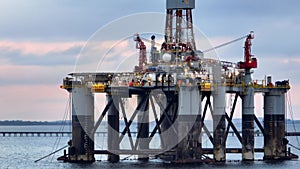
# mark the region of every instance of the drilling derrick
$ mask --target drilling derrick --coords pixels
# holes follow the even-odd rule
[[[195,7],[195,0],[167,0],[167,12],[165,30],[165,41],[162,45],[162,52],[172,53],[172,57],[171,61],[175,63],[175,59],[190,60],[192,59],[195,60],[197,59],[195,54],[196,48],[193,29],[192,11]],[[184,58],[178,58],[180,54]]]

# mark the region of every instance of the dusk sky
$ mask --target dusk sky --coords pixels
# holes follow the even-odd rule
[[[92,0],[85,1],[63,0],[26,0],[22,1],[16,0],[0,0],[0,116],[0,120],[62,120],[69,93],[59,88],[64,77],[74,70],[77,58],[82,48],[95,32],[112,21],[125,16],[137,13],[150,12],[165,13],[165,0],[110,0],[106,1]],[[243,36],[251,31],[255,31],[255,37],[253,44],[252,53],[258,58],[259,66],[254,75],[254,79],[263,79],[265,75],[272,75],[274,81],[289,79],[292,87],[290,94],[295,118],[300,120],[300,95],[296,92],[300,92],[300,17],[300,0],[289,0],[285,1],[279,0],[228,0],[224,1],[216,0],[196,0],[196,8],[193,13],[194,25],[205,34],[214,46]],[[217,51],[221,60],[238,62],[243,59],[243,41],[230,45]],[[134,24],[140,25],[142,21],[137,20]],[[132,34],[138,31],[133,30]],[[131,50],[135,50],[134,45]]]

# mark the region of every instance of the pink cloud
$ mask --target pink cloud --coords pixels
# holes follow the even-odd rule
[[[139,51],[135,47],[135,42],[131,39],[127,39],[120,41],[95,41],[87,42],[87,44],[82,50],[77,60],[76,69],[77,72],[104,71],[114,71],[121,65],[119,64],[127,60],[132,60],[130,67],[127,71],[133,70],[134,65],[138,63],[138,55]],[[150,51],[150,44],[147,50]],[[137,58],[133,60],[132,58]]]
[[[47,84],[60,83],[65,76],[70,72],[72,71],[74,66],[50,66],[52,67],[44,66],[36,66],[14,65],[1,65],[0,68],[0,80],[1,78],[0,84],[5,85],[12,85],[10,84],[16,85],[21,84],[26,85]]]
[[[82,41],[72,42],[37,42],[23,41],[21,42],[17,41],[3,40],[1,41],[0,42],[0,48],[9,49],[7,50],[15,51],[19,51],[23,54],[25,55],[27,54],[44,55],[51,52],[62,52],[74,47],[81,46],[82,46],[86,43]]]

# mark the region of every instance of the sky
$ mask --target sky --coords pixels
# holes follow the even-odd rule
[[[0,120],[59,120],[63,118],[66,104],[68,100],[68,93],[59,88],[64,77],[75,69],[75,65],[82,49],[96,32],[119,18],[137,13],[153,12],[160,13],[165,13],[165,0],[151,0],[146,1],[134,0],[112,0],[106,1],[90,0],[86,1],[80,0],[76,1],[70,0],[26,0],[22,1],[16,0],[0,0],[0,111]],[[274,81],[289,79],[292,87],[288,95],[291,97],[292,107],[295,119],[300,119],[300,97],[297,93],[300,89],[300,49],[299,45],[300,33],[300,13],[299,9],[300,1],[296,0],[289,0],[285,1],[279,0],[247,0],[243,1],[235,0],[196,0],[196,8],[193,12],[194,26],[207,36],[213,46],[241,37],[251,31],[255,31],[252,52],[258,58],[259,68],[255,71],[254,78],[263,79],[265,75],[272,75]],[[218,54],[221,60],[238,62],[243,59],[243,43],[242,41],[217,50]],[[133,33],[137,32],[142,21],[138,19],[130,26],[125,24],[121,29],[132,28]],[[134,45],[132,51],[128,51],[128,55],[135,55]],[[155,29],[155,20],[148,23],[154,27],[147,27]],[[110,65],[109,60],[103,60],[103,65]],[[108,40],[106,44],[112,45],[115,43]],[[110,36],[109,29],[106,35]]]

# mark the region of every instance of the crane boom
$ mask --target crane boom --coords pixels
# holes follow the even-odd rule
[[[229,62],[221,61],[222,65],[224,68],[231,67],[234,65],[235,65],[240,69],[248,69],[257,68],[257,59],[253,57],[253,56],[251,53],[251,48],[252,44],[251,40],[254,39],[254,32],[252,31],[248,34],[246,35],[231,41],[225,43],[209,49],[202,51],[202,53],[206,53],[211,51],[228,45],[238,41],[242,40],[246,38],[244,49],[244,61],[239,62],[236,64]]]
[[[222,44],[209,49],[207,49],[201,52],[206,53],[216,49],[223,47],[236,42],[244,39],[248,37],[248,35],[244,35],[246,36],[243,36],[234,40],[227,42]]]

